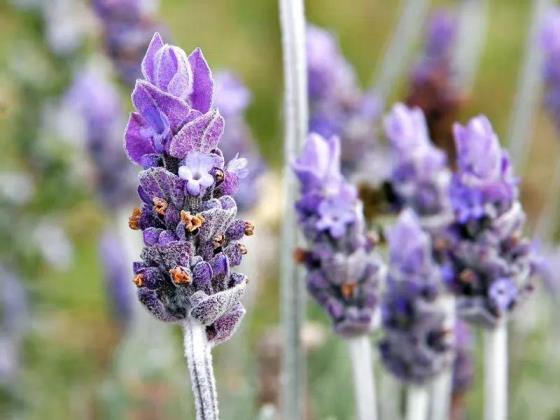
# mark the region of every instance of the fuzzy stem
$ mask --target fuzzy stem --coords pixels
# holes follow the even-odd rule
[[[508,357],[507,350],[507,327],[504,321],[494,329],[484,331],[485,344],[484,353],[485,390],[484,415],[485,420],[507,420],[507,361]]]
[[[428,390],[426,386],[408,385],[407,390],[406,420],[428,420],[428,398],[429,400]]]
[[[371,344],[368,335],[363,335],[355,338],[346,339],[351,361],[354,384],[354,389],[356,409],[356,420],[377,420],[377,406],[373,373]]]
[[[305,309],[305,295],[304,284],[292,256],[298,242],[297,223],[294,206],[297,188],[296,179],[289,166],[297,154],[307,135],[308,126],[307,71],[304,5],[302,0],[279,0],[284,70],[284,87],[285,91],[284,104],[285,137],[284,148],[284,205],[282,234],[281,283],[281,309],[283,329],[283,343],[284,347],[282,364],[281,405],[282,418],[297,420],[302,419],[304,415],[305,377],[305,360],[301,340],[301,333]]]
[[[400,16],[382,61],[381,67],[375,79],[374,86],[374,90],[379,96],[383,103],[387,100],[396,82],[401,75],[404,69],[407,56],[410,52],[414,43],[418,38],[429,7],[429,0],[406,0],[402,6]]]
[[[458,27],[457,46],[453,52],[453,65],[454,73],[453,80],[455,85],[459,88],[463,89],[467,92],[471,90],[480,61],[481,53],[483,48],[486,35],[487,23],[487,0],[462,0],[460,6]]]
[[[205,326],[193,319],[187,318],[183,325],[184,337],[185,356],[187,360],[191,381],[197,420],[218,420],[219,418],[217,395],[212,363],[211,346],[207,339]]]
[[[386,371],[381,371],[379,377],[380,386],[379,384],[380,397],[379,404],[380,416],[382,420],[390,419],[391,420],[402,420],[401,403],[400,397],[402,394],[403,386],[401,382],[396,379],[393,375]]]
[[[446,420],[449,418],[452,393],[453,363],[451,363],[449,367],[437,377],[433,381],[431,393],[431,411],[430,420]],[[442,298],[442,308],[445,314],[445,328],[453,333],[456,321],[455,312],[455,298],[451,295],[447,295]]]
[[[516,95],[509,125],[509,147],[512,159],[518,174],[522,174],[527,163],[532,125],[536,109],[536,103],[538,98],[541,73],[541,63],[542,59],[541,49],[537,44],[540,28],[544,17],[551,4],[551,0],[536,0],[534,4],[532,21],[525,47],[525,55]]]
[[[554,237],[556,230],[558,221],[560,202],[560,160],[555,161],[555,172],[553,176],[552,182],[550,182],[550,191],[542,211],[538,218],[535,228],[535,237],[548,244]]]

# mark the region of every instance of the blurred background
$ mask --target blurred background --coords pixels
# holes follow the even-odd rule
[[[0,367],[0,418],[177,419],[193,412],[188,375],[182,355],[180,330],[148,319],[130,298],[128,266],[121,267],[135,239],[121,229],[136,200],[115,200],[104,184],[118,181],[103,178],[103,164],[122,169],[114,176],[134,180],[135,169],[121,155],[121,137],[130,105],[130,67],[155,29],[187,51],[201,47],[212,69],[233,71],[252,94],[244,116],[263,162],[257,198],[245,210],[258,227],[249,244],[250,292],[243,327],[230,342],[216,348],[215,358],[222,419],[272,418],[277,401],[280,352],[277,236],[281,220],[279,196],[282,159],[282,65],[277,1],[263,0],[196,1],[178,0],[144,1],[136,21],[131,14],[111,15],[104,9],[111,1],[95,1],[97,10],[86,0],[0,0]],[[560,419],[560,360],[557,349],[560,342],[556,288],[539,287],[532,300],[520,308],[511,326],[511,419]],[[505,144],[531,21],[533,1],[525,0],[489,0],[487,12],[488,24],[480,61],[469,96],[458,117],[461,122],[481,112],[488,116]],[[375,80],[400,13],[400,1],[366,0],[310,0],[306,3],[308,21],[334,32],[348,61],[353,65],[364,90]],[[308,366],[308,405],[309,419],[351,419],[354,408],[346,348],[331,332],[325,315],[310,301],[305,336]],[[560,147],[554,126],[538,101],[521,189],[531,228],[545,204]],[[101,153],[90,134],[106,120],[87,120],[89,105],[97,101],[118,120],[106,129],[117,147]],[[480,419],[482,403],[481,356],[474,352],[475,370],[473,384],[461,399],[468,419]],[[416,38],[402,75],[391,90],[387,106],[408,96],[410,70],[422,48],[422,37]],[[430,7],[454,7],[458,1],[432,1]],[[136,24],[133,32],[121,37],[122,25]],[[83,75],[101,77],[112,93],[104,93],[101,81]]]

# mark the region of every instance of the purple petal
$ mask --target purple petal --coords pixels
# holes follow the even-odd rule
[[[145,79],[146,79],[152,83],[155,83],[155,57],[157,53],[164,45],[164,43],[159,33],[157,31],[153,37],[146,52],[146,54],[142,62],[142,73]]]
[[[242,304],[237,304],[230,312],[217,320],[207,331],[208,340],[214,345],[222,343],[228,340],[235,332],[245,314],[245,310]]]
[[[203,55],[201,50],[197,48],[197,49],[193,51],[189,57],[189,61],[193,72],[193,90],[191,96],[191,104],[193,108],[203,113],[209,112],[212,103],[213,89],[213,81],[211,71]]]
[[[129,121],[125,130],[125,134],[124,147],[127,155],[131,161],[141,165],[143,156],[149,154],[153,154],[155,151],[152,143],[150,139],[145,137],[142,133],[146,126],[139,114],[134,112],[130,116]]]
[[[194,150],[208,153],[217,146],[224,129],[224,120],[216,109],[195,119],[186,124],[172,139],[169,146],[169,154],[182,160],[189,152]]]
[[[152,168],[142,171],[139,175],[139,182],[146,196],[149,197],[150,202],[155,198],[161,198],[168,201],[171,201],[175,207],[179,209],[183,208],[184,201],[185,197],[183,192],[184,188],[184,181],[177,176],[163,168],[160,167],[156,168]]]
[[[237,286],[204,298],[198,303],[193,305],[190,315],[205,325],[209,325],[228,312],[239,303],[239,300],[245,292],[246,283],[243,283]]]

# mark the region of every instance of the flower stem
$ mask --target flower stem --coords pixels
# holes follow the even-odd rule
[[[281,408],[282,418],[294,420],[302,419],[304,415],[305,375],[305,360],[301,340],[301,333],[305,309],[305,294],[304,285],[292,256],[298,241],[297,223],[294,206],[297,184],[290,165],[307,136],[308,123],[307,84],[307,71],[304,5],[302,0],[279,0],[284,69],[284,87],[285,91],[284,104],[285,137],[284,148],[284,212],[282,232],[281,287],[281,306],[283,329],[283,343],[284,347],[282,365]]]
[[[375,79],[374,86],[374,90],[379,96],[383,104],[387,100],[396,82],[401,75],[405,67],[406,59],[419,35],[429,7],[429,0],[406,0],[402,6],[399,20],[393,32],[392,38],[386,50],[381,67]]]
[[[484,420],[506,420],[507,416],[507,361],[508,357],[507,348],[507,327],[504,321],[494,329],[484,331],[485,347],[484,351],[485,355],[484,363],[485,379],[485,397]]]
[[[205,326],[193,319],[187,318],[183,325],[184,337],[185,356],[187,360],[191,380],[197,420],[218,420],[219,418],[217,395],[212,363],[211,348],[206,335]]]
[[[428,390],[426,386],[408,385],[407,390],[406,420],[428,420]]]
[[[453,362],[449,367],[436,378],[433,381],[431,392],[430,413],[431,411],[430,420],[448,420],[450,413],[450,406],[452,395]],[[455,298],[451,295],[442,296],[442,308],[444,311],[446,319],[445,323],[448,330],[453,332],[455,327]]]
[[[546,13],[550,9],[551,0],[535,0],[533,8],[533,14],[532,21],[525,47],[525,55],[517,88],[517,94],[514,101],[514,105],[509,125],[509,147],[512,160],[518,174],[522,174],[527,163],[528,151],[531,138],[531,128],[536,109],[536,102],[538,98],[541,72],[541,49],[537,44],[541,24]]]
[[[371,344],[368,335],[362,335],[362,336],[346,340],[351,360],[354,383],[354,389],[356,409],[356,420],[377,420],[377,406],[373,373]]]

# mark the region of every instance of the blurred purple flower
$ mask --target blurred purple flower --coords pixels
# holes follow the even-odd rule
[[[341,159],[342,168],[345,173],[354,172],[367,161],[367,157],[374,150],[377,143],[375,133],[375,124],[381,113],[381,105],[379,99],[371,92],[362,92],[358,85],[354,70],[344,57],[334,36],[326,30],[308,24],[307,33],[308,89],[310,113],[309,132],[319,134],[328,139],[334,136],[339,136],[343,145]]]
[[[327,140],[316,134],[311,134],[305,144],[301,155],[293,164],[293,168],[299,180],[302,194],[296,206],[300,226],[307,240],[309,249],[298,251],[298,261],[303,263],[307,270],[307,286],[310,293],[329,315],[336,333],[345,336],[365,335],[371,331],[374,312],[377,306],[379,281],[381,276],[381,261],[373,251],[374,242],[366,235],[361,203],[358,199],[356,190],[341,177],[339,156],[340,146],[338,138]]]
[[[525,216],[518,198],[518,181],[513,176],[509,159],[500,146],[496,135],[487,119],[483,116],[472,119],[466,127],[454,126],[458,156],[458,171],[455,175],[451,187],[451,198],[456,220],[449,230],[446,245],[449,258],[446,269],[446,279],[452,290],[456,293],[459,315],[465,319],[488,328],[496,326],[522,299],[533,287],[530,279],[535,257],[530,242],[523,235]]]
[[[125,149],[133,162],[143,164],[147,169],[140,172],[138,193],[143,203],[142,208],[135,209],[129,221],[130,228],[142,230],[145,246],[142,252],[142,261],[134,263],[134,282],[138,287],[138,299],[156,318],[168,322],[180,322],[191,318],[206,326],[207,339],[214,344],[225,341],[233,334],[245,311],[240,301],[248,280],[245,275],[232,272],[232,268],[239,265],[246,249],[239,241],[242,237],[253,233],[253,224],[236,218],[237,206],[231,195],[235,193],[245,166],[245,160],[235,158],[227,164],[218,145],[224,129],[224,121],[218,111],[209,109],[212,100],[213,82],[209,68],[199,49],[189,56],[192,78],[187,80],[184,67],[164,58],[165,53],[178,57],[186,57],[185,53],[176,47],[166,46],[156,33],[143,61],[143,70],[147,80],[138,80],[131,99],[137,111],[131,114],[125,137]]]
[[[384,329],[384,336],[379,344],[382,362],[389,371],[402,381],[415,384],[426,384],[453,362],[452,335],[445,327],[445,312],[438,299],[442,292],[443,286],[439,267],[432,258],[432,247],[429,235],[423,231],[418,218],[412,210],[405,210],[399,217],[397,223],[389,232],[389,245],[390,261],[387,290],[382,299],[382,322]]]
[[[108,208],[113,209],[130,203],[134,196],[134,181],[135,177],[123,151],[120,139],[124,116],[118,93],[113,87],[110,81],[97,72],[90,69],[78,74],[66,95],[65,102],[73,109],[78,112],[84,121],[86,142],[86,149],[94,165],[96,180],[96,187],[102,201]]]
[[[455,336],[455,358],[454,363],[452,388],[454,396],[464,394],[472,385],[474,374],[474,363],[472,355],[473,348],[472,337],[468,325],[459,320],[456,323],[454,332]]]
[[[419,108],[409,108],[402,104],[397,104],[385,119],[385,132],[393,148],[393,169],[388,184],[391,190],[392,204],[399,210],[406,207],[412,208],[426,223],[429,219],[430,224],[441,228],[446,226],[452,219],[451,208],[449,198],[449,187],[451,179],[451,174],[447,166],[447,161],[444,153],[432,145],[430,141],[423,113]]]
[[[540,46],[543,53],[543,77],[545,85],[545,95],[544,97],[545,105],[558,131],[560,131],[560,34],[560,7],[555,7],[548,11],[547,16],[542,25],[540,41]]]

